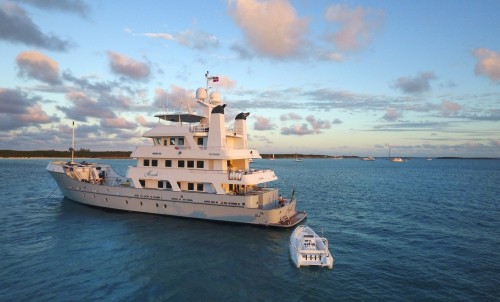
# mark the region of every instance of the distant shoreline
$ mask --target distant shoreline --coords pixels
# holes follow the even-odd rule
[[[71,159],[71,153],[68,151],[46,150],[23,151],[13,150],[0,150],[0,158],[7,159],[51,159],[56,158],[67,159]],[[80,150],[75,150],[74,159],[131,159],[131,151],[100,151]],[[339,156],[324,155],[304,154],[297,154],[261,154],[262,159],[265,160],[273,157],[276,159],[293,159],[297,157],[304,159],[312,158],[331,159],[361,159],[362,156],[347,155]],[[444,156],[442,157],[434,157],[431,159],[458,159],[469,160],[473,159],[490,160],[497,160],[500,158],[488,157],[456,157]],[[414,158],[422,159],[427,157],[403,157],[410,160]],[[383,157],[374,157],[377,159],[389,159],[385,156]]]

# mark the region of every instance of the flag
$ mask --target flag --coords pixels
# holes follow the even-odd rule
[[[218,82],[219,81],[219,77],[212,77],[211,80],[212,78],[212,82]]]

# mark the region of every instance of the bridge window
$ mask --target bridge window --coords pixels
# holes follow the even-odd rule
[[[178,144],[180,145],[184,145],[184,137],[179,137],[178,140]]]
[[[170,160],[165,160],[165,167],[172,167],[172,161]]]
[[[154,159],[150,162],[153,164],[151,165],[155,167],[158,166],[158,160]]]
[[[141,186],[144,187],[145,187],[145,180],[144,179],[140,179],[139,181]]]
[[[143,164],[145,166],[149,166],[150,164],[150,163],[149,159],[144,159]]]
[[[193,191],[194,189],[194,183],[188,183],[188,189],[189,191]]]
[[[203,184],[204,183],[197,183],[197,191],[203,191],[203,186],[204,188]]]
[[[203,169],[204,167],[204,161],[197,161],[197,168]]]
[[[164,182],[162,181],[158,181],[158,188],[160,189],[164,188],[163,187]]]
[[[185,161],[183,160],[179,160],[178,163],[178,167],[180,168],[184,168],[185,166]]]
[[[197,144],[201,146],[204,144],[204,140],[203,137],[198,137],[197,140]]]
[[[190,168],[194,168],[194,161],[190,160],[188,161],[187,162],[187,167]]]

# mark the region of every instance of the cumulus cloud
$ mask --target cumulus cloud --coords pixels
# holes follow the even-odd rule
[[[308,29],[308,20],[299,18],[294,8],[288,1],[284,0],[256,1],[258,0],[229,0],[228,12],[235,22],[242,30],[246,38],[248,45],[259,54],[277,59],[281,59],[296,56],[300,54],[305,43],[305,35]]]
[[[57,117],[48,115],[43,109],[39,103],[40,99],[38,98],[31,98],[25,93],[18,90],[6,89],[0,88],[0,130],[11,130],[29,126],[36,126],[43,124],[60,121]]]
[[[329,121],[325,120],[320,120],[316,119],[313,115],[310,115],[306,117],[306,121],[308,121],[312,128],[315,134],[317,134],[322,133],[321,129],[330,129],[331,127],[331,125]]]
[[[0,113],[14,114],[18,114],[25,113],[28,106],[31,106],[37,102],[37,99],[29,98],[25,93],[18,90],[0,88]]]
[[[100,103],[95,99],[89,96],[82,92],[78,91],[73,91],[66,94],[66,98],[73,103],[73,107],[65,107],[59,105],[55,107],[65,113],[68,118],[80,121],[86,122],[88,117],[101,118],[116,118],[115,113],[107,106]]]
[[[276,125],[271,122],[271,120],[265,117],[261,116],[256,116],[256,121],[254,124],[254,130],[264,131],[265,130],[272,130],[276,128]]]
[[[199,108],[200,105],[194,101],[194,94],[191,92],[181,87],[175,85],[171,85],[170,92],[158,87],[155,91],[154,107],[167,110],[165,111],[178,111],[185,110],[189,107],[193,109]]]
[[[11,2],[2,2],[0,5],[0,39],[16,43],[20,43],[56,51],[66,51],[69,47],[69,42],[61,39],[53,35],[43,33],[36,24],[33,23],[33,22],[24,9]]]
[[[488,49],[483,48],[479,48],[472,51],[476,58],[477,62],[475,68],[475,73],[478,75],[482,75],[488,77],[490,80],[495,81],[500,83],[500,52],[496,52]]]
[[[200,50],[205,50],[211,48],[217,48],[219,45],[219,39],[214,35],[201,31],[185,30],[176,34],[164,33],[145,33],[140,35],[152,38],[162,39],[175,42],[183,46]]]
[[[138,124],[144,127],[152,128],[153,127],[157,124],[154,122],[147,121],[142,115],[139,116],[137,116],[136,119],[135,119]]]
[[[18,2],[21,2],[35,6],[42,9],[51,10],[58,10],[64,12],[76,13],[84,17],[87,16],[90,10],[86,3],[80,0],[14,0]]]
[[[393,87],[402,91],[409,94],[417,94],[425,92],[430,90],[430,81],[436,79],[435,73],[431,72],[424,72],[415,77],[400,77],[394,82]]]
[[[19,69],[19,75],[24,76],[38,80],[46,83],[50,85],[56,85],[61,83],[59,72],[59,67],[57,62],[51,59],[44,54],[37,51],[27,51],[19,54],[16,58],[16,62]]]
[[[340,119],[336,118],[335,118],[332,123],[335,124],[342,124],[343,123]]]
[[[296,120],[301,120],[302,118],[302,117],[294,113],[290,112],[291,113],[281,115],[280,118],[281,121]]]
[[[402,117],[402,113],[396,109],[394,108],[388,108],[383,118],[384,119],[388,121],[395,121]]]
[[[338,50],[345,51],[349,51],[361,49],[371,42],[373,34],[379,29],[384,19],[384,14],[382,11],[369,9],[361,7],[351,8],[343,4],[330,5],[325,14],[325,19],[338,27],[337,31],[326,34],[326,40],[333,43]],[[337,55],[331,58],[338,60],[342,58]]]
[[[150,67],[145,63],[137,61],[129,57],[122,54],[116,53],[108,50],[108,56],[110,63],[111,70],[115,73],[126,77],[135,80],[142,80],[148,78],[150,74]]]
[[[300,135],[298,136],[305,135],[314,134],[314,130],[309,129],[307,124],[303,124],[301,125],[296,125],[289,127],[282,127],[280,133],[283,135]]]
[[[441,106],[441,111],[444,116],[452,116],[456,115],[462,108],[458,103],[450,102],[452,101],[443,100]]]
[[[121,117],[118,117],[114,118],[105,118],[101,119],[100,124],[101,126],[105,128],[110,128],[129,129],[135,129],[137,125],[133,122],[127,121],[125,118]]]

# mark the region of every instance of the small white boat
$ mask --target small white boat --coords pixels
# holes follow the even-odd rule
[[[371,156],[369,157],[364,157],[360,160],[365,161],[375,161],[375,158]]]
[[[397,157],[393,158],[391,158],[390,161],[393,162],[403,163],[405,161],[401,158]]]
[[[306,266],[317,266],[333,268],[334,259],[328,248],[328,241],[326,238],[320,237],[309,227],[305,225],[299,225],[293,232],[290,237],[289,246],[290,256],[292,260],[297,267]]]

